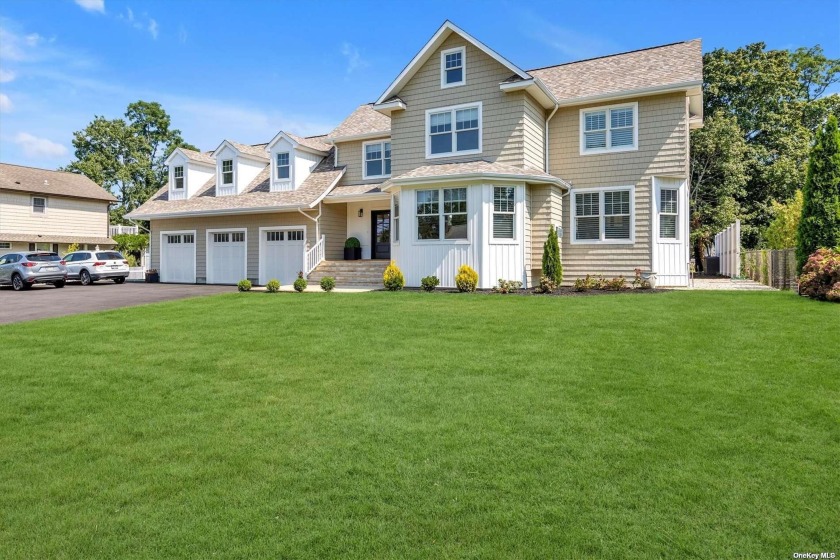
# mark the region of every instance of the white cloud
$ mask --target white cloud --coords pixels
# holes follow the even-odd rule
[[[68,151],[66,147],[60,144],[44,138],[40,138],[26,132],[22,132],[15,135],[14,142],[22,147],[24,154],[29,157],[57,157],[66,155]]]
[[[75,3],[82,8],[87,11],[94,12],[105,13],[105,4],[104,0],[75,0]]]
[[[152,37],[156,40],[158,37],[158,24],[154,19],[150,19],[148,26],[148,30]]]
[[[340,52],[347,60],[347,66],[346,70],[349,75],[356,70],[369,66],[368,62],[362,58],[359,49],[351,43],[346,42],[342,43]]]
[[[8,113],[12,111],[13,105],[11,99],[4,93],[0,93],[0,113]]]
[[[12,81],[16,78],[16,74],[12,71],[5,70],[0,68],[0,83],[7,83]]]

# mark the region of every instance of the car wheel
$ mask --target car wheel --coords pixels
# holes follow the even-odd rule
[[[87,286],[91,284],[92,280],[90,275],[88,271],[84,270],[83,269],[80,273],[80,281],[83,286]]]
[[[55,282],[52,284],[57,288],[63,288],[65,285],[65,281],[63,280]]]
[[[15,273],[12,278],[12,286],[15,291],[19,291],[27,289],[27,284],[23,280],[21,276]]]
[[[123,277],[117,277],[113,279],[116,284],[121,284],[125,282],[125,278]]]

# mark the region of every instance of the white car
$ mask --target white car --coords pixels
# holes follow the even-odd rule
[[[124,283],[129,274],[129,268],[128,261],[117,251],[78,251],[65,255],[64,260],[67,270],[67,280],[79,280],[82,285],[87,286],[98,280],[109,279],[118,284]]]

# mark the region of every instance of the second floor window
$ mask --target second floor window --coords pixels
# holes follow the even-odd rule
[[[32,197],[32,209],[33,213],[39,213],[44,214],[46,211],[46,198],[42,197]]]
[[[581,111],[581,154],[634,150],[637,148],[637,104],[607,107]]]
[[[465,84],[465,47],[459,47],[454,49],[449,49],[441,52],[441,87],[446,88]]]
[[[427,111],[427,158],[481,153],[481,119],[482,108],[481,103]]]
[[[233,160],[222,160],[222,183],[225,185],[232,185],[234,181],[233,176]]]
[[[276,156],[276,169],[277,179],[290,179],[290,157],[288,152],[283,153],[278,153]]]
[[[370,178],[390,176],[391,172],[391,142],[376,142],[374,143],[368,143],[364,145],[364,179]]]
[[[173,170],[174,174],[174,187],[176,190],[180,190],[184,188],[184,166],[175,166]]]

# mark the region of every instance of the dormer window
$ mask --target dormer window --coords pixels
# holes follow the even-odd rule
[[[184,166],[176,166],[173,168],[174,182],[174,190],[180,190],[184,189]]]
[[[288,152],[276,153],[276,175],[277,179],[284,180],[290,179],[290,156]]]
[[[222,161],[222,185],[233,185],[234,181],[233,160],[230,159]]]
[[[363,145],[364,158],[363,179],[368,179],[386,177],[391,175],[391,141],[379,141],[377,142],[368,142]]]
[[[457,47],[457,48],[445,50],[441,52],[441,87],[445,88],[463,85],[466,83],[465,76],[465,60],[466,58],[465,47]]]

